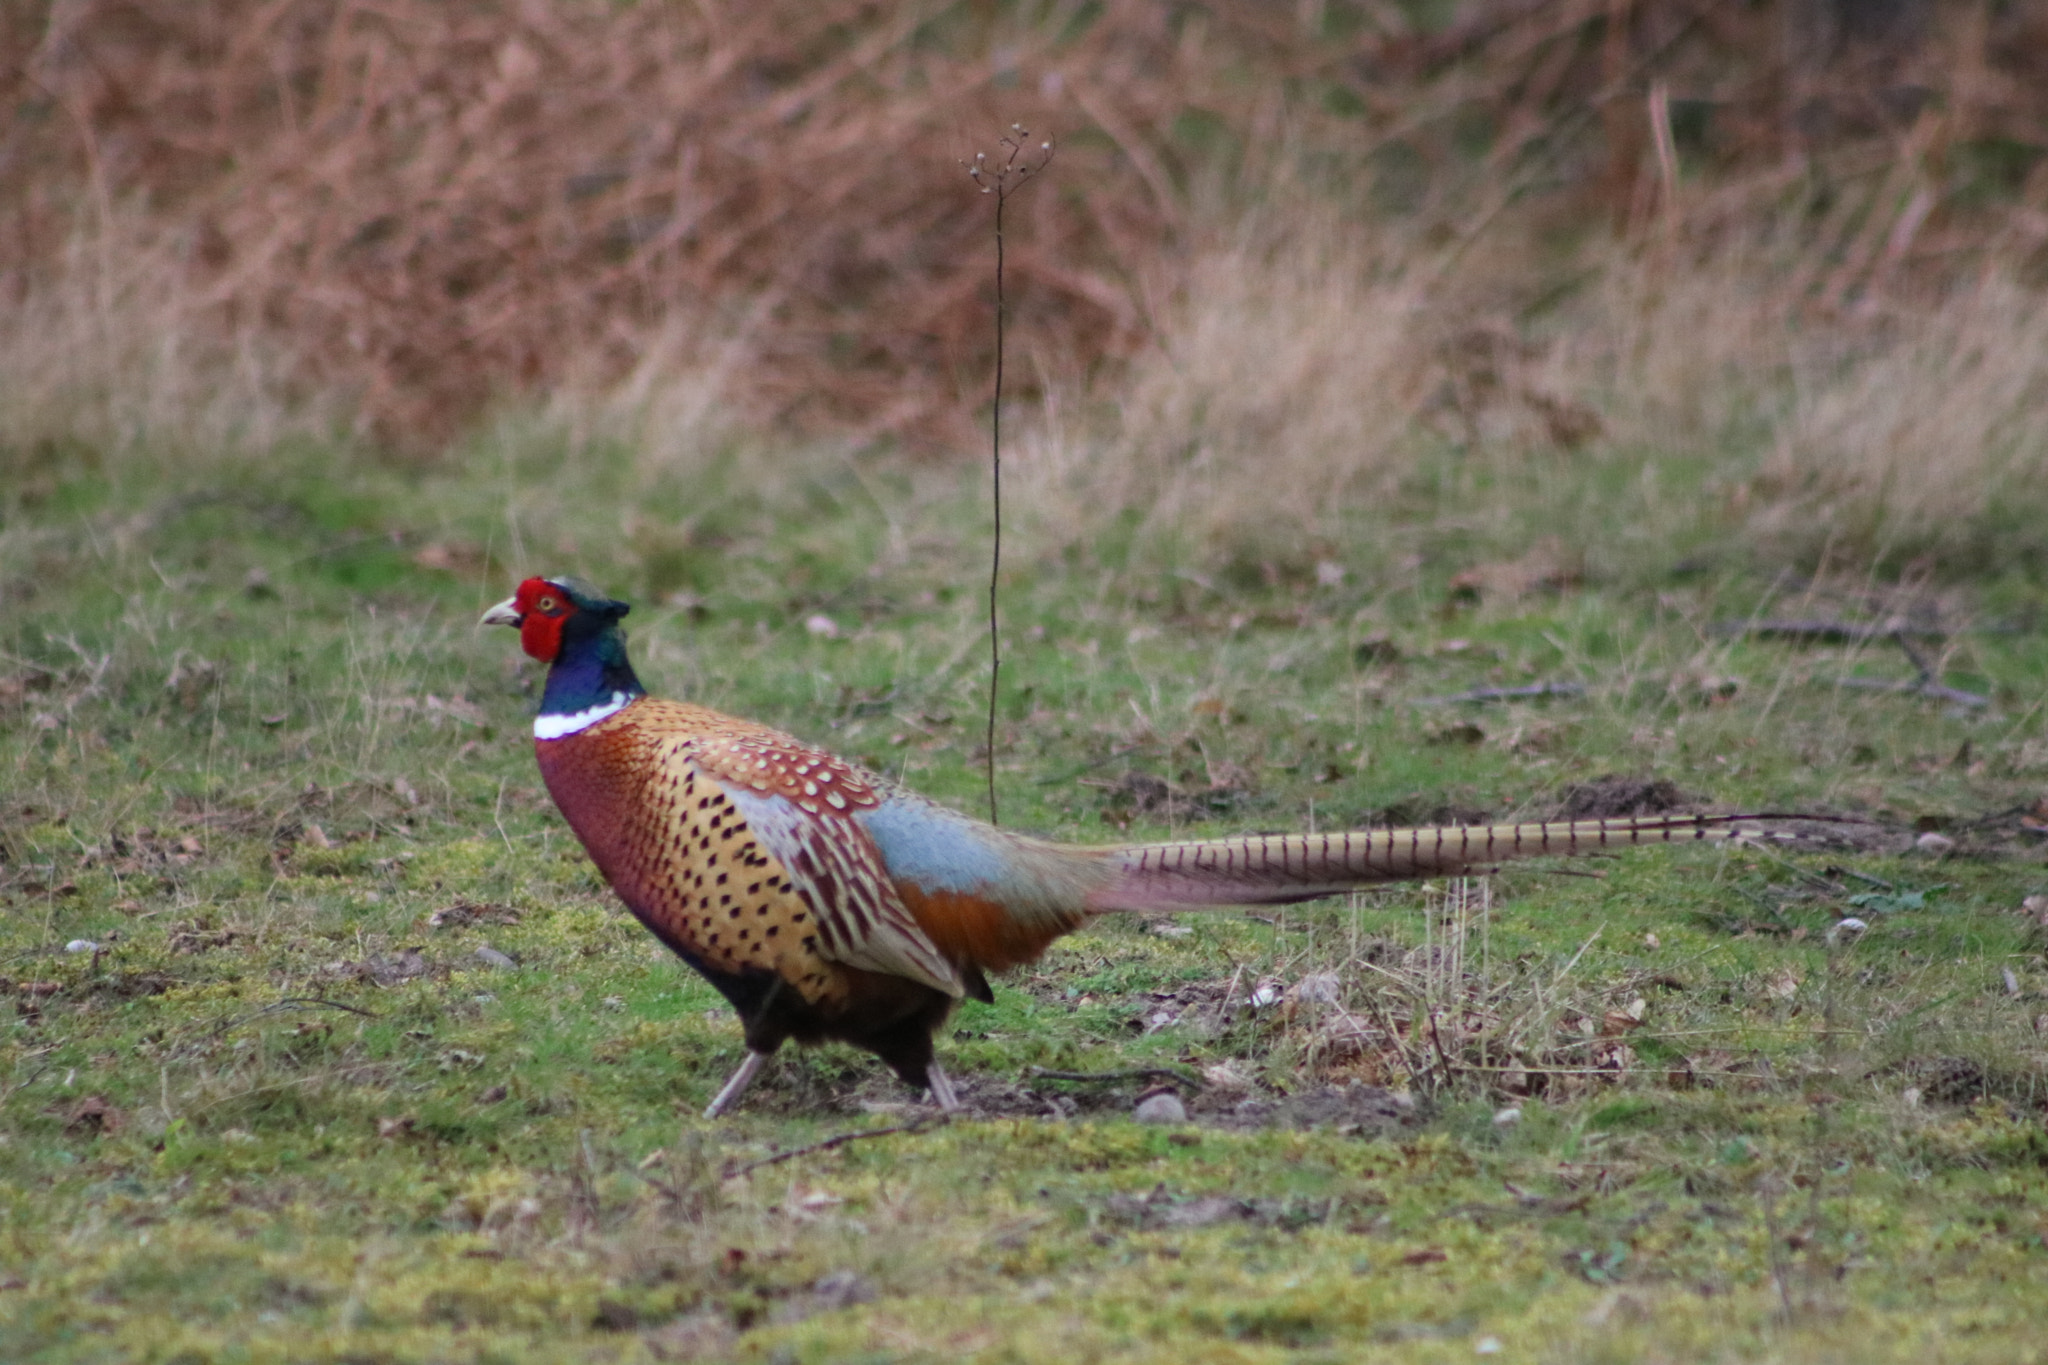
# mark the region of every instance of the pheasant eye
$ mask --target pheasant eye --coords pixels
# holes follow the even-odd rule
[[[536,603],[537,610],[546,613],[553,613],[559,606],[557,599],[551,595],[543,595]]]

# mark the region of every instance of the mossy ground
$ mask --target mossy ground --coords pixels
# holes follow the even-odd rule
[[[1183,1002],[1335,969],[1361,1012],[1441,930],[1442,887],[1286,911],[1103,922],[961,1011],[941,1047],[979,1115],[725,1174],[773,1152],[924,1112],[866,1057],[790,1051],[733,1118],[696,1117],[742,1050],[730,1012],[615,906],[541,792],[525,732],[537,671],[475,616],[522,572],[574,568],[637,600],[633,647],[649,686],[775,723],[976,811],[983,669],[977,492],[932,472],[828,472],[760,495],[735,476],[683,493],[608,487],[605,473],[478,457],[473,471],[323,490],[317,462],[145,488],[66,484],[0,531],[0,967],[12,1016],[0,1053],[0,1358],[25,1361],[1094,1360],[2015,1360],[2048,1358],[2048,998],[2034,814],[2048,760],[2034,582],[1910,589],[1688,577],[1657,548],[1558,588],[1476,533],[1331,550],[1323,563],[1250,562],[1220,576],[1020,554],[1005,587],[1007,660],[999,744],[1004,823],[1078,840],[1549,812],[1568,786],[1609,772],[1660,778],[1720,805],[1864,812],[1884,834],[1826,851],[1650,851],[1602,865],[1598,881],[1520,868],[1498,878],[1468,962],[1491,1020],[1579,1020],[1605,1062],[1519,1080],[1453,1065],[1421,1079],[1410,1114],[1309,1128],[1251,1118],[1190,1089],[1199,1124],[1156,1128],[1127,1117],[1145,1081],[1053,1082],[1032,1070],[1230,1069],[1265,1100],[1387,1075],[1286,1010],[1219,1012],[1205,1028]],[[1761,615],[1878,614],[1919,604],[1969,626],[1941,659],[1944,681],[1991,697],[1975,710],[1831,685],[1839,676],[1911,677],[1897,649],[1728,638],[1713,624]],[[1468,688],[1582,682],[1585,696],[1479,706],[1422,704]],[[1946,858],[1905,851],[1918,827],[1958,840]],[[1862,936],[1827,933],[1845,911],[1871,922]]]

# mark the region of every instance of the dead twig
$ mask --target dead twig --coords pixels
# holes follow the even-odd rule
[[[1973,709],[1990,706],[1990,697],[1939,684],[1926,677],[1910,681],[1895,681],[1850,677],[1841,677],[1833,680],[1833,685],[1841,688],[1902,694],[1943,701]]]
[[[1418,706],[1434,706],[1548,697],[1579,697],[1585,695],[1586,689],[1583,684],[1572,682],[1544,682],[1515,687],[1485,687],[1454,694],[1414,699],[1412,704]]]
[[[1844,677],[1834,679],[1834,686],[1858,690],[1890,692],[1923,697],[1975,709],[1988,706],[1991,698],[1939,683],[1935,663],[1914,646],[1913,640],[1948,640],[1953,632],[1896,621],[1879,624],[1854,623],[1828,619],[1806,620],[1804,619],[1717,622],[1711,629],[1715,634],[1727,637],[1777,638],[1832,643],[1867,643],[1889,641],[1899,646],[1918,676],[1910,682]]]
[[[948,1124],[952,1116],[943,1113],[922,1117],[910,1123],[875,1129],[857,1130],[839,1134],[815,1143],[781,1152],[727,1169],[721,1173],[721,1180],[732,1180],[758,1169],[836,1148],[855,1141],[901,1134],[915,1134]]]
[[[1033,1067],[1029,1074],[1035,1079],[1056,1080],[1083,1083],[1112,1083],[1124,1080],[1165,1078],[1200,1089],[1203,1083],[1199,1078],[1178,1069],[1163,1067],[1149,1067],[1094,1073],[1059,1071]]]
[[[991,824],[999,823],[995,777],[996,758],[995,733],[1001,659],[998,629],[998,592],[1002,535],[1001,472],[1001,421],[1003,400],[1006,330],[1004,212],[1008,198],[1035,172],[1042,172],[1054,157],[1054,144],[1049,139],[1040,144],[1038,161],[1021,160],[1029,131],[1019,122],[998,143],[1008,153],[991,162],[980,152],[967,168],[980,193],[994,197],[994,232],[996,252],[994,386],[991,425],[992,531],[988,624],[991,669],[986,723],[987,789]]]
[[[43,1075],[54,1067],[55,1063],[47,1062],[33,1070],[25,1079],[7,1088],[4,1092],[0,1092],[0,1105],[4,1105],[18,1093],[26,1089]]]
[[[1931,627],[1908,626],[1897,622],[1879,624],[1848,622],[1831,619],[1765,619],[1756,621],[1734,620],[1714,623],[1709,629],[1712,634],[1726,638],[1788,639],[1826,643],[1862,643],[1891,639],[1947,639],[1954,633]]]
[[[322,1008],[344,1011],[366,1018],[374,1019],[382,1017],[377,1013],[357,1006],[318,997],[287,997],[261,1009],[228,1020],[217,1026],[216,1035],[221,1035],[250,1022],[275,1013]]]

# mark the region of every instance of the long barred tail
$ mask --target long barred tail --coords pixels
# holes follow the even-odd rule
[[[1091,911],[1152,910],[1213,905],[1274,904],[1305,900],[1381,883],[1467,873],[1515,859],[1590,853],[1645,844],[1724,840],[1735,834],[1738,824],[1768,818],[1751,815],[1659,815],[1653,816],[1464,827],[1455,826],[1309,835],[1259,836],[1132,846],[1108,851],[1112,877],[1088,898]]]

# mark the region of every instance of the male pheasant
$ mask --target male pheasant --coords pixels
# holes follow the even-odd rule
[[[481,622],[518,627],[525,652],[550,666],[534,730],[540,770],[555,802],[603,875],[634,916],[729,999],[743,1020],[748,1056],[709,1106],[707,1118],[725,1113],[784,1041],[843,1040],[871,1052],[949,1111],[959,1104],[933,1053],[933,1034],[963,996],[991,1000],[986,974],[1034,960],[1055,940],[1101,912],[1298,902],[1377,883],[1464,872],[1516,858],[1728,836],[1737,817],[1678,815],[1506,825],[1218,839],[1120,847],[1066,847],[1011,833],[938,806],[876,775],[775,730],[703,707],[647,697],[629,662],[619,621],[630,609],[574,577],[530,578]]]

